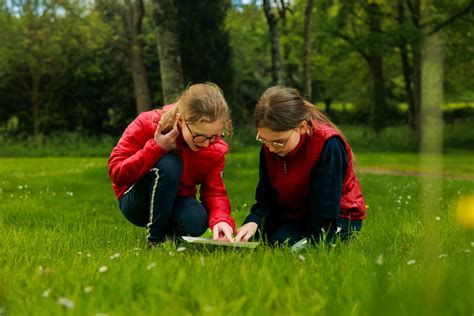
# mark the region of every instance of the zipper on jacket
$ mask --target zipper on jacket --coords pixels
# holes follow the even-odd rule
[[[283,160],[283,170],[285,175],[287,175],[287,164],[286,160]]]

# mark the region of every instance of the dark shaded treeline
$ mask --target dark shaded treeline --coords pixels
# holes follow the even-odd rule
[[[312,101],[324,103],[326,110],[337,121],[365,124],[377,132],[390,124],[409,124],[415,136],[419,137],[421,127],[421,93],[422,46],[426,37],[439,36],[444,44],[445,100],[458,102],[472,101],[473,71],[474,33],[473,0],[463,0],[449,2],[410,0],[386,1],[302,1],[268,0],[244,4],[240,1],[184,0],[149,1],[135,0],[98,0],[88,5],[70,1],[0,1],[0,131],[5,134],[35,135],[40,142],[42,136],[59,131],[74,131],[86,134],[118,134],[137,113],[171,102],[188,83],[213,81],[222,87],[233,111],[236,124],[248,124],[252,109],[260,93],[271,84],[283,84],[298,88]],[[330,109],[335,102],[351,105],[354,109],[337,114]],[[408,112],[399,112],[398,103],[407,103]],[[473,111],[467,108],[460,117]]]

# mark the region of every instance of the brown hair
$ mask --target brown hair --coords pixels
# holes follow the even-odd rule
[[[180,113],[187,122],[192,123],[206,122],[210,123],[222,120],[227,134],[232,134],[232,124],[229,107],[224,97],[222,90],[215,84],[210,82],[189,85],[181,95],[173,109],[170,110],[163,115],[160,122],[163,126],[163,130],[165,133],[171,130],[176,120],[176,114]]]
[[[327,116],[312,104],[304,99],[296,89],[289,88],[281,86],[274,86],[267,89],[262,95],[256,106],[254,113],[254,119],[257,128],[265,127],[275,131],[286,131],[297,127],[302,121],[306,121],[309,126],[309,134],[312,130],[313,122],[327,124],[334,128],[340,132]]]
[[[312,134],[312,127],[314,127],[314,123],[319,123],[326,124],[337,130],[344,139],[348,142],[346,138],[343,134],[331,120],[313,104],[303,98],[298,91],[298,90],[281,86],[274,86],[267,89],[262,95],[256,106],[254,113],[254,119],[257,128],[268,128],[274,131],[280,132],[296,128],[302,121],[307,121],[309,128],[307,133]],[[356,157],[350,148],[354,166],[357,165]]]

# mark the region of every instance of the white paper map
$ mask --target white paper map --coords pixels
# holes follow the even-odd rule
[[[259,244],[259,242],[235,242],[221,241],[198,237],[194,237],[182,236],[181,238],[188,243],[195,244],[212,245],[228,247],[243,248],[256,248]]]

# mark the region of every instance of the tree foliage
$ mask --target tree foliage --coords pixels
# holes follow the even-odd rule
[[[13,132],[34,135],[41,141],[41,135],[62,131],[73,131],[92,134],[118,134],[136,114],[137,92],[134,88],[130,55],[130,39],[125,18],[132,0],[115,1],[99,0],[91,3],[71,0],[0,1],[0,132]],[[370,124],[376,129],[395,123],[413,123],[419,101],[421,48],[424,38],[437,32],[444,43],[444,74],[445,100],[455,102],[472,102],[474,81],[473,53],[474,41],[474,0],[399,0],[395,1],[377,0],[320,0],[315,2],[312,12],[311,43],[309,61],[311,82],[312,102],[322,104],[335,121],[345,120],[332,110],[335,103],[344,104],[354,109],[345,119],[353,123]],[[174,54],[180,58],[183,75],[181,89],[190,83],[213,81],[222,87],[231,106],[234,119],[238,124],[248,123],[258,97],[272,82],[272,60],[269,30],[261,1],[200,1],[172,0],[176,7],[177,40],[180,48]],[[267,2],[276,18],[279,31],[277,44],[280,51],[279,81],[283,84],[305,91],[304,70],[305,47],[304,32],[306,0],[273,0]],[[160,40],[151,2],[145,1],[145,14],[137,37],[142,45],[143,64],[146,69],[152,107],[160,107],[164,103],[162,75],[164,69],[159,57],[157,44]],[[409,112],[399,112],[399,103],[408,103]]]

